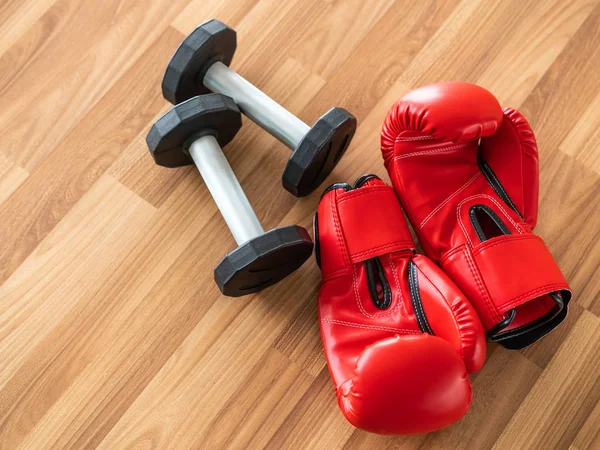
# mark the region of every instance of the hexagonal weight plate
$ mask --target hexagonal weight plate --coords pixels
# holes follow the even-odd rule
[[[294,225],[271,230],[247,242],[224,257],[214,270],[214,278],[219,288],[224,295],[235,297],[246,295],[259,291],[278,282],[299,268],[312,254],[313,243],[305,228]]]
[[[157,120],[150,130],[146,138],[147,144],[155,161],[159,165],[167,167],[177,167],[194,163],[187,150],[194,138],[204,135],[214,135],[220,146],[223,147],[232,140],[241,127],[242,123],[241,114],[233,99],[221,94],[208,94],[195,97],[174,107]]]
[[[302,140],[292,155],[283,173],[282,180],[284,188],[298,197],[306,196],[319,186],[333,169],[345,152],[356,130],[357,120],[351,113],[341,108],[332,108],[317,121]]]
[[[173,104],[178,104],[197,95],[211,92],[202,83],[205,73],[214,62],[219,61],[228,66],[231,62],[236,49],[236,32],[218,20],[213,19],[197,27],[181,44],[172,57],[167,67],[162,83],[162,90],[164,98]]]

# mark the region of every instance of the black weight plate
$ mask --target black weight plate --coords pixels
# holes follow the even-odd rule
[[[174,105],[198,95],[210,92],[202,83],[205,73],[214,62],[219,61],[228,66],[231,62],[236,49],[236,32],[218,20],[213,19],[197,27],[180,45],[172,57],[167,67],[162,83],[163,97]]]
[[[237,297],[257,292],[278,282],[299,268],[312,254],[313,242],[305,229],[295,225],[274,229],[245,243],[224,257],[214,270],[214,278],[221,292],[226,296]]]
[[[346,151],[355,132],[357,124],[356,118],[349,112],[341,108],[333,108],[317,120],[317,121],[302,140],[293,153],[283,173],[282,179],[283,187],[297,197],[302,197],[309,194],[320,185],[333,169]]]
[[[220,146],[223,147],[232,140],[242,126],[241,114],[235,102],[230,98],[221,94],[208,94],[197,96],[174,107],[157,120],[150,130],[146,138],[147,144],[155,161],[159,165],[167,167],[177,167],[194,163],[185,146],[190,145],[194,137],[208,134],[215,136]]]

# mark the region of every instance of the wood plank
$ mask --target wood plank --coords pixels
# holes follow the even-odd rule
[[[172,26],[178,30],[185,36],[191,33],[199,24],[215,18],[233,28],[238,32],[238,27],[240,22],[259,4],[259,0],[191,0],[176,18],[172,21]],[[276,5],[271,2],[271,11]],[[240,41],[238,33],[238,45]]]
[[[598,261],[600,257],[599,231],[600,223],[600,177],[585,165],[575,159],[558,152],[553,156],[543,158],[546,162],[541,173],[540,204],[537,233],[543,236],[559,265],[566,275],[575,291],[575,300],[581,305],[598,314],[600,313],[598,293],[600,286]],[[581,234],[577,231],[587,227],[596,232]],[[571,183],[574,177],[578,178],[578,183]]]
[[[138,227],[140,241],[131,243],[135,248],[119,261],[121,269],[105,276],[106,283],[94,287],[89,298],[84,297],[52,333],[34,349],[28,363],[10,380],[13,386],[4,388],[8,396],[18,396],[21,414],[15,413],[3,428],[25,430],[35,425],[37,430],[49,430],[35,434],[41,443],[54,439],[86,446],[100,442],[185,337],[213,303],[198,301],[198,287],[209,285],[216,291],[210,271],[193,270],[207,254],[206,250],[194,251],[193,242],[203,245],[203,241],[196,238],[212,217],[205,212],[195,179],[190,177],[187,183],[182,183],[171,201],[143,227]],[[55,408],[62,409],[60,400],[76,399],[77,407],[70,407],[69,432],[61,428],[63,415],[46,414],[42,423],[33,422],[25,412],[39,394],[46,399],[46,408],[57,402]],[[40,371],[44,371],[47,382],[33,393],[31,387]],[[155,285],[166,279],[173,290],[163,289],[160,295],[151,292]],[[111,364],[115,371],[122,371],[122,375],[105,380],[106,364]],[[183,289],[182,278],[193,281]],[[147,326],[151,326],[153,340],[148,337]],[[137,374],[134,387],[131,383],[133,374]],[[190,273],[196,274],[199,278],[190,277]],[[93,264],[88,270],[95,271]],[[130,388],[123,391],[125,384]]]
[[[517,107],[524,101],[585,21],[598,3],[594,0],[566,2],[565,1],[526,2],[513,10],[522,17],[517,26],[502,27],[504,32],[493,46],[495,55],[492,61],[478,61],[485,70],[478,76],[477,83],[490,89],[503,105]]]
[[[27,171],[13,163],[0,152],[0,205],[10,197],[15,190],[26,180],[29,175]]]
[[[261,360],[257,363],[216,417],[208,426],[205,433],[198,440],[199,446],[206,448],[230,448],[234,449],[263,448],[312,383],[314,377],[307,375],[296,365],[275,349],[268,349]]]
[[[0,7],[0,55],[4,54],[17,41],[57,0],[45,0],[41,1],[37,0],[30,1],[14,0],[5,0]]]
[[[585,449],[595,449],[600,448],[600,427],[597,425],[600,424],[600,402],[598,402],[596,406],[577,435],[572,447],[580,450]]]
[[[298,60],[311,71],[327,79],[354,53],[356,48],[382,17],[394,14],[390,9],[394,2],[389,0],[379,1],[374,4],[365,2],[361,0],[350,0],[343,2],[332,2],[331,7],[317,18],[309,29],[295,42],[290,50],[290,56]]]
[[[352,435],[354,429],[345,419],[339,410],[328,370],[324,368],[314,381],[307,392],[264,448],[271,449],[295,449],[299,448],[312,449],[320,448],[335,449],[342,448],[347,439]]]
[[[308,296],[307,301],[291,320],[287,324],[275,341],[274,347],[280,351],[306,371],[315,377],[326,367],[326,362],[321,341],[318,317],[315,299],[317,294],[316,289],[314,295]],[[320,282],[320,275],[314,270],[315,286]]]
[[[138,58],[153,46],[171,20],[185,4],[184,0],[171,1],[165,6],[149,0],[125,3],[118,0],[110,0],[98,3],[58,0],[0,59],[0,100],[5,106],[0,112],[0,120],[5,124],[4,144],[9,150],[8,156],[27,170],[31,170],[58,145],[66,135],[108,91],[117,80],[130,69]],[[121,98],[128,99],[133,90]],[[29,95],[23,97],[25,90]]]
[[[573,331],[565,341],[536,383],[496,442],[493,448],[567,448],[573,441],[600,399],[600,360],[597,356],[600,351],[600,318],[588,312],[584,312],[575,326]]]
[[[328,79],[327,83],[319,93],[320,102],[309,104],[303,114],[316,117],[324,112],[322,105],[345,107],[357,117],[361,126],[361,122],[374,106],[392,87],[399,77],[451,13],[458,3],[457,1],[438,2],[434,1],[423,1],[416,3],[408,1],[396,1],[377,23],[370,30],[351,55]]]
[[[169,54],[180,38],[179,32],[169,31],[158,40],[155,48],[145,54],[119,82],[68,135],[52,153],[13,194],[2,206],[0,213],[0,239],[4,244],[0,249],[0,282],[4,281],[26,258],[79,199],[107,169],[127,145],[131,139],[147,128],[150,120],[164,104],[157,86],[159,76],[155,69]],[[128,96],[128,102],[121,101]],[[148,77],[148,72],[154,76]]]
[[[361,430],[355,430],[350,438],[343,447],[344,450],[365,450],[376,449],[385,450],[383,449],[391,450],[409,448],[423,448],[422,446],[426,436],[424,435],[408,436],[392,436],[378,435],[364,432]]]
[[[143,442],[149,430],[161,430],[156,437],[157,445],[162,448],[170,444],[180,448],[191,448],[199,446],[201,438],[221,410],[240,386],[279,333],[285,321],[280,320],[284,316],[293,315],[297,307],[295,300],[283,295],[290,290],[297,289],[305,283],[306,271],[302,268],[287,280],[286,284],[278,284],[252,301],[242,302],[237,299],[228,299],[203,292],[204,303],[214,302],[212,307],[188,336],[178,349],[105,438],[100,448],[111,448],[128,446]],[[182,278],[168,279],[164,277],[165,282],[174,289]],[[201,395],[197,394],[198,386],[211,386]],[[156,292],[166,292],[165,287],[157,286]],[[189,426],[195,429],[194,433],[188,433]]]
[[[83,359],[67,367],[62,375],[53,379],[47,365],[34,356],[41,352],[50,357],[49,363],[60,355],[49,350],[53,348],[48,339],[80,302],[84,302],[100,289],[102,281],[112,270],[115,263],[131,250],[137,232],[156,210],[108,177],[103,177],[46,238],[1,288],[0,295],[0,358],[2,365],[0,376],[0,442],[18,443],[44,414],[59,394],[68,387],[68,382],[73,373],[84,368],[90,361]],[[35,368],[41,368],[45,373],[44,382],[31,391],[37,372]],[[47,390],[49,395],[43,395],[44,401],[40,403],[34,394]],[[108,247],[98,246],[97,242],[104,242]]]
[[[560,145],[559,149],[568,155],[573,156],[585,166],[587,170],[592,170],[600,175],[600,159],[598,149],[600,145],[600,95],[597,95],[589,104],[587,108],[578,121]]]
[[[600,78],[588,74],[597,73],[600,69],[600,5],[598,5],[582,25],[556,60],[549,68],[521,107],[521,112],[525,115],[535,131],[539,147],[543,149],[552,149],[562,144],[579,119],[584,113],[596,96],[600,86]],[[542,171],[544,161],[542,158]]]

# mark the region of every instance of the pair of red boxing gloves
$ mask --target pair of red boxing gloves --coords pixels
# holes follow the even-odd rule
[[[432,431],[449,425],[466,415],[473,394],[468,374],[479,370],[485,361],[486,339],[510,349],[522,349],[551,331],[565,318],[572,292],[543,240],[531,232],[537,221],[538,183],[538,161],[536,141],[529,124],[517,110],[502,107],[491,93],[476,85],[454,82],[425,86],[406,95],[391,108],[382,128],[381,148],[393,189],[374,175],[362,176],[354,185],[335,183],[323,193],[315,219],[316,258],[323,274],[318,303],[322,340],[339,405],[346,418],[356,427],[381,434],[412,434]],[[427,256],[415,254],[415,245],[400,207],[401,203]]]

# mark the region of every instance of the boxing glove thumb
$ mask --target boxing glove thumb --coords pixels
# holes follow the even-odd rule
[[[498,195],[533,229],[537,223],[538,207],[539,183],[538,149],[534,133],[524,116],[516,110],[511,108],[503,108],[503,121],[495,134],[481,139],[478,161],[481,171]]]

